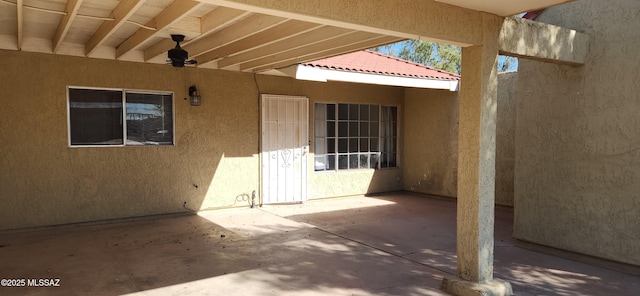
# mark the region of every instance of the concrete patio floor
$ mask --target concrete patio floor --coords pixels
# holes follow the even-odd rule
[[[439,289],[442,277],[455,274],[455,201],[405,193],[395,193],[371,197],[356,197],[311,201],[301,205],[266,206],[259,209],[244,208],[201,212],[197,215],[161,216],[129,221],[112,221],[108,223],[71,225],[0,233],[0,279],[60,279],[59,287],[0,287],[0,295],[332,295],[447,295]],[[516,247],[511,237],[513,210],[499,207],[496,211],[496,234],[495,273],[497,277],[511,282],[516,295],[637,295],[640,290],[640,277],[613,271]]]

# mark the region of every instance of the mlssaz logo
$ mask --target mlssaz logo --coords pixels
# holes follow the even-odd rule
[[[34,287],[60,287],[60,279],[56,279],[52,278],[53,279],[28,279],[27,282],[27,286]]]

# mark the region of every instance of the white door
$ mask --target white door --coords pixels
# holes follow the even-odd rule
[[[307,160],[309,148],[308,131],[308,99],[304,97],[298,97],[271,95],[262,95],[262,195],[264,204],[304,202],[307,198]]]

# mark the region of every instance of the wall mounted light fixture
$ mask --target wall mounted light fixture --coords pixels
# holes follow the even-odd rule
[[[195,85],[193,85],[189,87],[188,92],[190,99],[190,105],[193,106],[200,106],[202,101],[202,99]]]

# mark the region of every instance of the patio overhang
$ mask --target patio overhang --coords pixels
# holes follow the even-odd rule
[[[499,294],[511,294],[507,284],[493,281],[494,213],[497,89],[497,55],[502,53],[572,64],[583,63],[587,47],[586,36],[574,31],[542,24],[512,21],[503,16],[564,3],[568,0],[522,0],[516,5],[507,0],[386,0],[354,1],[332,0],[148,0],[105,1],[101,0],[0,0],[0,49],[151,63],[166,63],[166,51],[176,46],[170,38],[171,33],[185,35],[184,49],[199,62],[197,67],[258,73],[285,68],[292,65],[378,46],[406,39],[417,39],[462,45],[462,78],[460,87],[458,142],[457,262],[458,276],[465,282],[480,284],[495,283]],[[455,283],[449,291],[476,289],[462,284],[458,288]]]
[[[47,1],[25,0],[0,0],[0,17],[4,20],[0,30],[0,49],[25,51],[153,63],[166,63],[166,51],[175,46],[170,34],[181,34],[186,36],[183,48],[198,61],[197,67],[248,72],[262,72],[408,39],[417,39],[449,43],[464,46],[481,45],[483,33],[482,25],[485,18],[497,18],[568,2],[567,0],[519,1],[515,4],[505,0],[467,1],[463,0],[358,1],[322,0],[292,1],[257,0],[165,0],[153,1],[135,0],[113,1],[85,0],[59,0]],[[538,31],[550,31],[546,25],[529,26],[513,25],[512,21],[506,22],[504,44],[517,38],[507,28],[526,28],[524,40],[546,37]],[[522,50],[517,43],[511,46],[502,46],[501,51],[520,56],[538,53]],[[572,35],[556,35],[556,41],[572,44],[576,54],[585,51],[582,42],[562,41]],[[538,44],[541,49],[551,44],[544,42]],[[549,54],[543,58],[554,60],[556,56]],[[557,55],[557,59],[565,62],[565,55]]]

